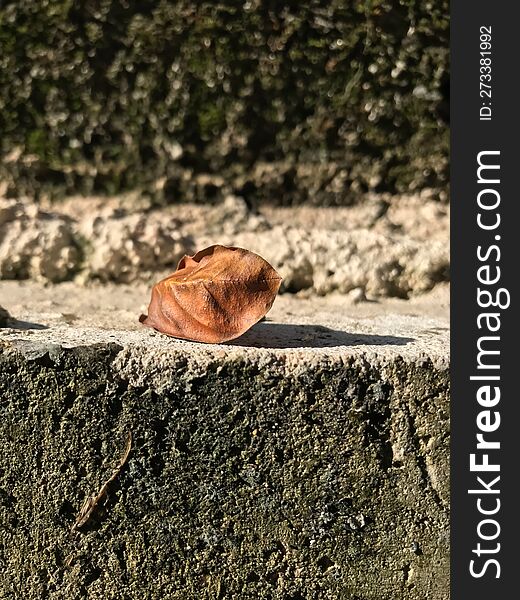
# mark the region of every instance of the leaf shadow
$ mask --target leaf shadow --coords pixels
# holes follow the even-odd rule
[[[22,330],[42,330],[50,328],[46,325],[29,321],[19,320],[12,317],[8,319],[6,327],[13,329]]]
[[[381,346],[386,345],[394,345],[401,346],[413,342],[414,338],[389,335],[383,335],[367,334],[355,332],[351,333],[339,330],[335,330],[321,325],[285,324],[265,322],[259,322],[244,334],[229,344],[248,347],[280,349],[293,348],[330,348],[363,345]]]

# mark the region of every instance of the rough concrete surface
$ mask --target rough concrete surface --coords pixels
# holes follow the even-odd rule
[[[148,299],[146,288],[138,286],[78,287],[71,283],[45,287],[32,283],[0,282],[0,301],[12,315],[7,328],[0,329],[0,571],[0,598],[249,599],[446,600],[449,596],[449,395],[447,293],[434,290],[433,302],[396,300],[368,303],[334,296],[312,300],[281,296],[266,319],[232,344],[212,346],[174,340],[139,326],[135,320]],[[108,487],[108,497],[99,503],[85,525],[71,534],[71,529],[86,497],[97,493],[114,472],[130,432],[132,444],[128,460]]]
[[[371,196],[358,206],[341,209],[294,208],[289,215],[284,209],[272,209],[255,214],[240,197],[228,196],[225,201],[215,206],[181,205],[158,210],[143,210],[119,199],[72,199],[62,204],[43,207],[28,201],[0,199],[0,279],[34,279],[50,282],[58,282],[74,278],[81,281],[122,282],[149,281],[159,274],[165,276],[174,270],[180,257],[216,243],[239,246],[257,252],[269,261],[284,278],[281,291],[294,293],[305,290],[312,294],[347,293],[357,288],[370,297],[408,297],[423,293],[449,280],[448,207],[427,196]]]

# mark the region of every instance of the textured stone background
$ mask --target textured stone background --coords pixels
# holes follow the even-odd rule
[[[446,199],[448,155],[448,69],[449,3],[445,0],[358,0],[262,2],[256,0],[207,2],[149,0],[47,1],[20,0],[2,3],[0,14],[0,174],[9,195],[37,197],[49,193],[113,193],[139,188],[156,201],[207,201],[232,192],[252,203],[263,200],[285,204],[349,205],[367,190],[398,192],[432,188]]]
[[[31,279],[55,283],[72,279],[86,283],[94,281],[123,283],[157,281],[173,271],[181,257],[216,243],[244,247],[261,255],[277,269],[283,278],[281,292],[325,295],[336,292],[358,294],[359,300],[392,297],[408,298],[424,293],[449,280],[448,206],[426,197],[374,197],[355,207],[329,209],[302,207],[252,212],[241,197],[228,196],[225,201],[214,205],[183,205],[145,211],[109,198],[77,199],[46,209],[31,202],[0,199],[0,279]]]

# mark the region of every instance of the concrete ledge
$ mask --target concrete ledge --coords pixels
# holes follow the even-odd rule
[[[447,599],[449,595],[449,390],[447,321],[394,314],[354,319],[313,311],[310,303],[284,300],[276,304],[270,320],[255,327],[234,345],[210,346],[178,341],[130,325],[119,314],[121,326],[109,327],[102,314],[98,324],[58,311],[30,315],[4,302],[18,320],[0,331],[0,453],[0,598],[38,599],[123,598],[364,599]],[[116,467],[129,432],[133,435],[129,458],[86,524],[76,532],[69,531],[86,497],[97,492]]]

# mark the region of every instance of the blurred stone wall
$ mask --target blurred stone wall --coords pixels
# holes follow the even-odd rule
[[[0,175],[6,195],[112,194],[135,189],[157,202],[210,201],[230,192],[252,203],[265,201],[283,204],[349,205],[368,190],[398,192],[434,188],[441,199],[446,198],[448,159],[449,1],[377,0],[203,2],[152,0],[14,0],[0,6]]]

